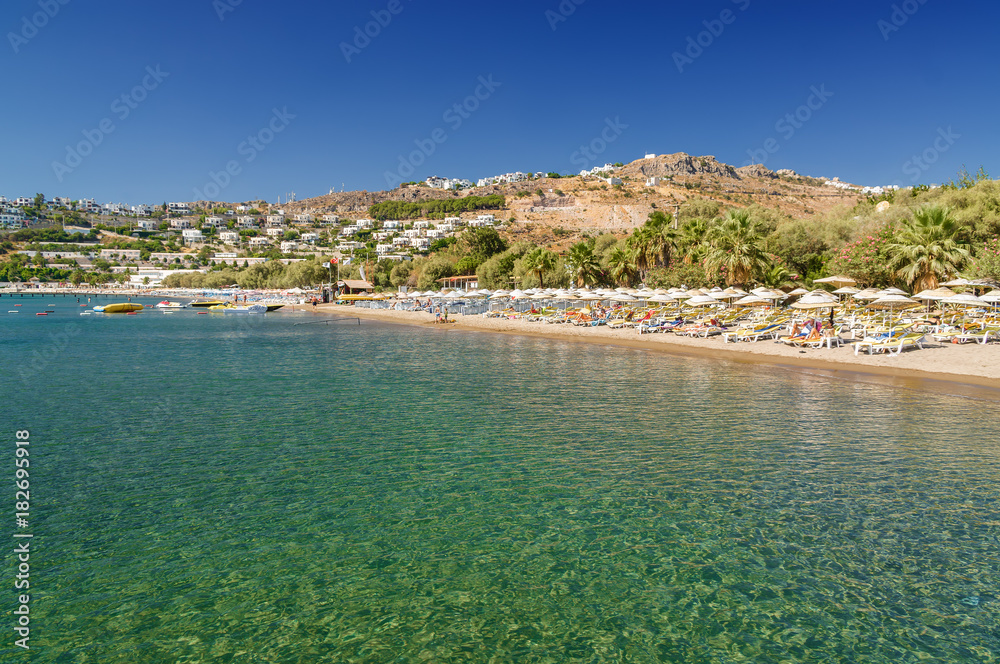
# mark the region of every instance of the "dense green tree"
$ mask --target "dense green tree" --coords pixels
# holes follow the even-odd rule
[[[437,218],[443,218],[450,215],[458,215],[465,212],[488,209],[503,209],[506,205],[505,198],[501,195],[490,195],[484,197],[472,196],[450,199],[439,199],[416,202],[388,201],[372,205],[369,209],[369,216],[378,220],[388,220],[411,219],[424,217]]]
[[[515,275],[515,265],[524,255],[532,249],[532,245],[528,242],[518,242],[499,254],[493,256],[481,264],[477,269],[477,275],[481,287],[491,289],[510,288]]]
[[[469,228],[460,237],[468,249],[468,253],[482,261],[502,252],[507,248],[507,244],[496,230],[490,227]]]
[[[421,290],[439,289],[441,285],[437,280],[447,277],[454,276],[454,265],[444,257],[436,256],[427,260],[421,267],[420,273],[417,280],[417,288]]]
[[[398,288],[398,287],[407,285],[412,271],[412,267],[408,261],[403,261],[396,264],[392,269],[390,273],[390,282],[392,286]]]

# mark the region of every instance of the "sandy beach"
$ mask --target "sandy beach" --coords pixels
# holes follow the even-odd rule
[[[922,389],[960,390],[963,384],[979,395],[986,389],[1000,399],[1000,344],[941,344],[928,337],[923,349],[906,350],[899,356],[855,354],[851,340],[845,336],[844,345],[838,348],[801,349],[770,341],[724,343],[722,337],[694,338],[665,333],[639,335],[633,328],[581,327],[564,324],[559,325],[504,318],[485,318],[481,316],[458,316],[455,324],[436,324],[432,315],[425,312],[368,309],[346,305],[322,304],[312,308],[314,315],[349,316],[445,330],[490,332],[650,350],[680,355],[707,357],[728,361],[770,365],[850,380],[866,380]]]

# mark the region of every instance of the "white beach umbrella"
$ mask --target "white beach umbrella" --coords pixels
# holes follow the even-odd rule
[[[625,292],[621,292],[610,298],[610,300],[616,302],[632,302],[637,301],[637,298]]]
[[[769,305],[770,301],[753,294],[748,294],[743,297],[735,301],[733,304],[740,307],[747,306],[762,306]]]
[[[840,303],[829,294],[824,291],[814,292],[808,292],[791,305],[792,308],[804,310],[823,308],[834,308]]]
[[[1000,289],[995,289],[984,295],[980,296],[983,301],[988,302],[993,304],[1000,303]]]
[[[966,307],[987,307],[990,303],[977,296],[967,293],[961,293],[940,300],[941,304],[945,304]]]
[[[885,309],[892,310],[909,308],[920,304],[917,301],[903,295],[897,294],[886,294],[874,300],[867,305],[868,308],[877,309]]]
[[[852,295],[853,299],[865,301],[866,300],[875,300],[879,298],[878,291],[872,288],[868,288]]]
[[[935,301],[944,299],[955,295],[955,293],[948,288],[944,287],[940,287],[935,289],[927,289],[911,296],[913,299],[927,301]]]
[[[709,295],[700,295],[689,298],[685,303],[686,306],[698,307],[699,306],[708,306],[721,304],[720,301]]]
[[[832,291],[833,294],[842,295],[852,295],[862,291],[852,286],[846,286]]]
[[[851,286],[856,284],[856,280],[850,277],[842,275],[837,275],[815,280],[812,283],[830,284],[836,287]]]

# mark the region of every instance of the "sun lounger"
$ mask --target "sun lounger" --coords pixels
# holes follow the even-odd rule
[[[1000,339],[1000,328],[989,328],[985,329],[969,330],[952,334],[938,335],[934,335],[935,340],[942,341],[949,341],[952,343],[970,343],[986,344],[991,338]]]
[[[775,339],[784,326],[784,323],[774,323],[756,328],[740,328],[734,331],[727,331],[722,334],[724,342],[731,342],[748,341],[755,342],[764,338]]]
[[[901,336],[882,341],[872,341],[870,342],[862,341],[855,344],[855,354],[856,356],[863,347],[867,347],[869,355],[879,352],[885,352],[889,355],[899,355],[904,349],[916,347],[923,350],[924,335],[920,334],[906,334]]]

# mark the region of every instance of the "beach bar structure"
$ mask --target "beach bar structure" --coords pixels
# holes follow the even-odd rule
[[[436,280],[441,284],[441,288],[460,289],[464,290],[477,289],[479,288],[477,275],[471,275],[447,277]]]
[[[342,294],[350,294],[354,295],[361,294],[369,294],[374,290],[374,286],[371,283],[364,280],[340,280],[337,285],[339,292]]]

